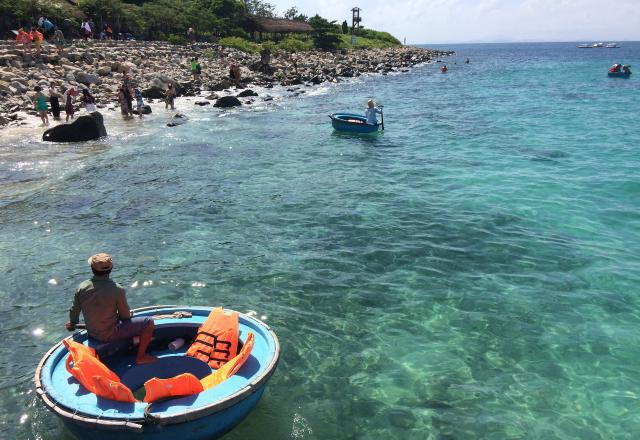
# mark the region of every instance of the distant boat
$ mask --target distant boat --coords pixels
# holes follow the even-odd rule
[[[592,47],[595,48],[603,48],[605,47],[604,43],[593,43]]]
[[[581,44],[576,47],[580,48],[592,48],[592,46],[588,44],[584,43],[585,44]]]
[[[609,43],[604,47],[609,48],[620,48],[620,46],[616,43]]]

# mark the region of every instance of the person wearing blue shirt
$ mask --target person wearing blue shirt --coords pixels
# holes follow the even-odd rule
[[[375,102],[372,100],[368,100],[367,107],[365,110],[365,115],[367,119],[367,124],[376,125],[378,124],[376,114],[382,114],[382,110],[379,108],[375,106]]]

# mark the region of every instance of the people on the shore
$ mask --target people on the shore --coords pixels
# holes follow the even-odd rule
[[[130,100],[126,97],[128,96],[128,92],[125,86],[121,85],[119,89],[118,98],[119,103],[122,116],[127,117],[132,117],[130,107]]]
[[[136,108],[140,119],[141,118],[143,117],[142,113],[144,105],[142,94],[142,93],[139,88],[135,87],[134,91],[134,95],[136,100]]]
[[[107,23],[104,27],[105,38],[108,40],[112,40],[113,35],[113,31],[110,25],[108,24]]]
[[[38,27],[42,29],[43,31],[44,37],[48,40],[52,35],[54,31],[55,27],[55,26],[49,19],[45,17],[41,17],[38,22]],[[40,19],[42,19],[42,22],[40,22]]]
[[[65,104],[66,122],[69,122],[69,119],[73,119],[75,111],[74,104],[74,98],[79,95],[79,92],[74,88],[76,87],[70,86],[66,91],[64,95],[63,94]]]
[[[89,91],[89,90],[85,88],[85,89],[82,90],[82,102],[85,107],[85,108],[88,113],[92,113],[97,111],[95,98],[93,96]]]
[[[263,48],[260,52],[261,60],[261,64],[260,69],[263,73],[267,73],[268,74],[270,72],[271,52],[268,48]]]
[[[378,123],[376,114],[382,114],[382,110],[376,106],[375,102],[370,98],[367,103],[367,107],[365,110],[365,116],[367,119],[367,124],[375,125]]]
[[[133,90],[131,80],[129,76],[127,71],[123,72],[122,85],[124,89],[125,99],[127,103],[128,111],[128,115],[133,115],[133,106],[132,102],[133,98]]]
[[[191,72],[193,76],[194,81],[195,81],[199,80],[201,73],[201,66],[197,57],[195,57],[191,59],[190,68],[191,66]]]
[[[187,30],[187,39],[191,44],[195,43],[196,39],[196,33],[194,28],[193,27],[189,27]]]
[[[173,111],[175,109],[174,105],[174,101],[176,96],[176,92],[175,89],[171,83],[170,84],[169,82],[167,90],[163,93],[165,93],[165,111],[170,106]]]
[[[79,321],[80,312],[83,316],[89,337],[98,341],[105,343],[128,340],[139,337],[139,344],[135,360],[136,364],[146,364],[156,362],[156,358],[146,353],[154,331],[154,325],[152,317],[133,317],[128,304],[125,290],[109,277],[113,267],[112,257],[107,254],[99,253],[89,258],[88,262],[93,274],[92,278],[80,284],[74,296],[73,302],[69,312],[69,320],[66,324],[67,330],[74,331]]]
[[[91,26],[89,22],[85,20],[81,24],[81,33],[83,37],[84,40],[86,41],[92,38],[92,30]]]
[[[231,60],[231,61],[229,69],[229,78],[234,85],[239,86],[241,85],[240,80],[241,82],[241,72],[239,67],[236,63],[235,60]]]
[[[30,32],[26,32],[24,28],[21,27],[18,31],[18,33],[15,40],[17,45],[23,45],[23,55],[31,54],[31,46],[32,36]]]
[[[35,108],[38,113],[38,115],[41,119],[44,126],[49,125],[48,114],[47,115],[48,108],[47,103],[47,99],[43,92],[41,86],[36,86],[34,90],[36,91],[36,103]]]
[[[44,37],[42,33],[37,29],[33,29],[31,32],[32,36],[32,41],[34,41],[35,47],[35,53],[36,57],[40,57],[41,53],[41,47]]]
[[[51,111],[52,115],[55,120],[60,120],[60,104],[59,99],[61,96],[57,89],[57,88],[54,82],[51,82],[49,89],[49,101],[51,105]]]
[[[63,33],[61,29],[56,27],[53,36],[53,41],[56,47],[59,56],[62,56],[63,54],[64,49],[65,41]]]

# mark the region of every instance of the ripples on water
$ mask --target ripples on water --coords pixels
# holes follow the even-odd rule
[[[447,76],[429,65],[406,74],[329,87],[302,99],[279,101],[272,111],[233,112],[222,118],[216,109],[192,110],[190,123],[168,130],[159,116],[149,119],[133,133],[113,136],[105,143],[56,147],[33,142],[0,146],[0,263],[4,276],[0,282],[1,334],[6,343],[0,346],[0,437],[57,440],[69,438],[52,415],[41,408],[32,391],[32,374],[41,355],[65,334],[62,328],[75,286],[87,276],[86,256],[103,249],[115,254],[115,278],[125,285],[133,307],[159,303],[220,304],[264,316],[277,332],[283,345],[282,361],[262,401],[250,417],[225,438],[304,439],[632,439],[640,429],[638,394],[638,299],[640,232],[638,166],[639,129],[632,112],[640,95],[638,80],[607,80],[605,69],[616,60],[638,65],[639,46],[628,43],[615,52],[579,51],[569,45],[497,45],[461,47],[459,61],[471,56],[472,65],[451,64]],[[370,95],[384,101],[386,133],[373,138],[332,135],[326,113],[359,108]]]

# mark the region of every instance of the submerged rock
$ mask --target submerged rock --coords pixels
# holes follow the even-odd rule
[[[90,114],[78,117],[76,120],[69,124],[62,124],[51,128],[45,131],[43,135],[43,141],[56,142],[80,142],[99,139],[101,137],[108,136],[103,121],[103,116],[98,112],[94,112]]]
[[[172,127],[176,126],[181,125],[187,122],[188,118],[188,117],[183,114],[175,114],[172,118],[172,120],[168,123],[167,124],[168,127]]]

